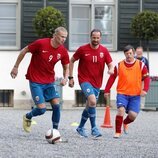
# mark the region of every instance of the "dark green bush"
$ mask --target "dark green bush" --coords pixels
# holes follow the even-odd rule
[[[157,40],[158,38],[158,13],[153,11],[147,10],[145,10],[141,12],[134,16],[131,22],[131,31],[134,36],[138,38],[139,38],[141,44],[142,40],[146,41],[147,55],[148,61],[149,59],[149,41],[153,40]]]
[[[146,10],[142,12],[141,12],[134,16],[131,22],[131,31],[133,35],[141,40],[147,40],[145,41],[154,40],[158,39],[158,13],[153,11]]]
[[[52,37],[52,33],[53,34],[55,29],[60,26],[66,27],[64,26],[66,26],[64,17],[62,13],[58,10],[50,6],[49,6],[45,8],[43,8],[38,11],[37,12],[33,20],[33,26],[36,33],[39,37]]]

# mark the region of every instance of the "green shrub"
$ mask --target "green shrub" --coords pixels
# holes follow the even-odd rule
[[[33,20],[33,26],[36,33],[39,37],[52,37],[52,33],[53,34],[55,29],[60,26],[66,27],[64,26],[66,26],[64,17],[62,13],[58,10],[50,6],[48,6],[48,7],[40,9],[41,10],[38,10]]]
[[[153,40],[157,40],[158,38],[158,13],[153,11],[147,10],[145,10],[141,12],[134,16],[131,22],[131,31],[134,36],[138,38],[139,38],[141,44],[142,40],[146,41],[147,55],[148,61],[149,59],[149,41]]]
[[[158,13],[153,11],[146,10],[142,12],[141,12],[134,16],[131,22],[131,31],[133,35],[141,40],[147,40],[145,41],[154,40],[158,39]]]

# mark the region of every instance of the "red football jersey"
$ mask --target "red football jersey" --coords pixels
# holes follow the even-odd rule
[[[45,38],[34,41],[33,43],[32,43],[28,45],[29,50],[32,54],[31,61],[27,71],[26,78],[27,79],[33,82],[44,84],[50,83],[55,81],[55,76],[54,67],[57,62],[60,61],[62,65],[65,65],[69,63],[69,57],[68,52],[64,46],[62,45],[57,48],[53,48],[50,43],[51,38]]]
[[[73,56],[75,60],[78,60],[79,58],[78,72],[78,76],[79,82],[80,84],[84,82],[88,82],[92,84],[95,88],[100,88],[102,84],[103,75],[104,71],[105,64],[107,64],[107,65],[112,62],[112,59],[109,52],[106,48],[101,45],[99,45],[98,49],[95,49],[91,48],[90,44],[86,44],[86,45],[79,47],[76,52],[75,52]]]

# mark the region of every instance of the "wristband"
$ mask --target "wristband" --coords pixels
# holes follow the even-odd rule
[[[71,76],[68,77],[69,81],[70,80],[74,78]]]

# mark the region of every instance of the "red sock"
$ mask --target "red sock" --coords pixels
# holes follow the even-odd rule
[[[121,133],[121,129],[123,120],[123,116],[116,115],[115,122],[115,126],[116,130],[115,128],[116,132],[117,133]]]
[[[134,121],[135,120],[131,120],[128,115],[127,116],[124,120],[123,122],[124,124],[128,124]]]

